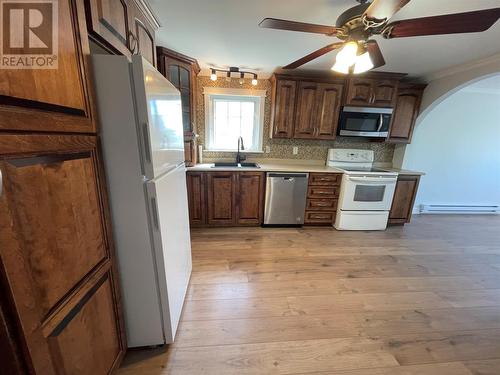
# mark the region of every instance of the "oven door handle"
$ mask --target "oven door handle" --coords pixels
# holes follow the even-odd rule
[[[395,184],[397,180],[396,178],[375,178],[355,177],[349,177],[349,181],[367,183],[378,183],[391,184]]]

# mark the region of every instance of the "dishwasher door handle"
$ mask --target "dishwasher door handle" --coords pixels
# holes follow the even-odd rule
[[[307,178],[309,174],[305,173],[268,173],[267,176],[269,178]]]

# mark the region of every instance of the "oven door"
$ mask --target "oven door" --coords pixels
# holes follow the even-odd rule
[[[340,119],[339,135],[344,136],[382,137],[385,138],[388,134],[389,125],[391,120],[392,109],[388,108],[368,108],[348,107],[344,107]]]
[[[369,175],[352,175],[344,174],[340,199],[340,209],[354,211],[389,211],[391,206],[397,180],[397,176]]]

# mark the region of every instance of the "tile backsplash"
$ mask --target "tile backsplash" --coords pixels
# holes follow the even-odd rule
[[[239,79],[232,79],[228,81],[224,78],[220,78],[216,81],[211,81],[209,77],[205,76],[198,76],[197,81],[197,89],[196,128],[199,135],[198,144],[205,145],[205,108],[203,90],[204,87],[242,88],[247,89],[267,90],[267,94],[265,102],[264,130],[263,147],[264,151],[268,145],[271,151],[268,153],[255,153],[255,157],[261,159],[267,158],[276,159],[326,160],[328,148],[343,148],[370,149],[375,152],[375,162],[392,162],[394,150],[394,145],[381,142],[372,142],[362,139],[339,137],[335,141],[316,140],[274,139],[269,137],[270,131],[271,109],[271,81],[267,79],[258,79],[258,86],[251,86],[251,79],[245,79],[244,85],[240,85]],[[204,150],[203,155],[203,161],[213,161],[219,159],[234,158],[235,153],[225,152],[213,152]],[[298,147],[298,155],[293,155],[292,150],[294,146]]]

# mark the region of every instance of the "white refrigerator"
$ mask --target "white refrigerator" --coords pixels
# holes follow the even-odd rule
[[[174,341],[192,268],[185,167],[181,102],[180,92],[149,63],[140,56],[133,56],[131,63],[124,56],[108,55],[92,55],[100,130],[112,216],[113,229],[122,290],[122,295],[128,343],[129,347],[160,345]]]

